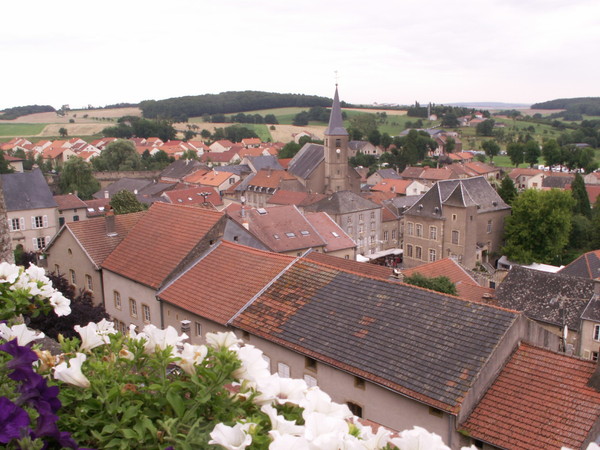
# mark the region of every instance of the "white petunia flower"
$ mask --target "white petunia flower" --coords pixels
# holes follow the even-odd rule
[[[304,437],[300,436],[295,436],[287,434],[282,434],[276,430],[269,431],[269,436],[271,437],[272,441],[269,446],[269,450],[314,450],[314,448]]]
[[[302,436],[304,432],[304,426],[297,425],[295,421],[286,420],[283,416],[279,415],[277,410],[273,406],[269,405],[264,405],[261,407],[261,411],[268,415],[271,422],[271,426],[272,430],[276,430],[282,434],[291,435]]]
[[[451,450],[444,443],[441,437],[435,433],[431,433],[420,427],[415,426],[412,430],[405,430],[401,432],[399,437],[393,438],[390,442],[397,447],[406,450]]]
[[[86,355],[82,353],[77,353],[75,358],[71,358],[68,362],[68,367],[66,361],[58,365],[54,369],[54,378],[69,384],[84,388],[90,388],[90,383],[81,370],[81,366],[86,359]]]
[[[260,379],[269,377],[271,374],[267,362],[263,357],[263,352],[259,349],[251,345],[246,345],[236,350],[238,357],[242,364],[240,368],[233,372],[233,376],[238,379],[247,380],[252,382],[256,382]]]
[[[310,387],[306,393],[305,400],[300,403],[307,413],[317,412],[334,417],[344,419],[350,419],[353,415],[347,405],[339,404],[332,402],[331,397],[318,387]]]
[[[11,284],[15,283],[19,277],[22,268],[18,266],[3,261],[0,265],[0,283],[7,283]]]
[[[170,326],[163,330],[151,324],[144,326],[142,334],[138,335],[138,337],[146,337],[145,350],[146,353],[154,353],[157,349],[164,350],[168,347],[172,347],[173,356],[176,356],[177,346],[188,337],[185,333],[179,335],[176,329]]]
[[[101,321],[97,323],[97,331],[99,335],[104,336],[106,337],[105,342],[108,343],[110,342],[109,335],[118,333],[117,332],[117,331],[114,327],[114,322],[107,321],[106,319],[102,319]]]
[[[250,423],[242,424],[238,423],[233,428],[222,423],[218,423],[210,434],[211,439],[208,444],[216,445],[220,445],[228,450],[243,450],[252,443],[252,436],[246,432],[254,424]]]
[[[232,332],[219,332],[215,333],[207,333],[205,337],[207,344],[216,349],[226,348],[232,350],[238,347],[242,341],[236,337],[236,335]]]
[[[40,281],[44,283],[49,283],[50,281],[45,274],[45,269],[36,265],[31,264],[25,271],[25,272],[29,277],[32,282]]]
[[[81,343],[80,350],[90,350],[94,348],[98,347],[107,343],[104,336],[101,336],[98,332],[98,325],[93,322],[89,322],[86,326],[82,327],[78,325],[74,326],[75,331],[78,332],[81,338]]]
[[[272,374],[265,378],[258,379],[257,384],[257,391],[260,393],[254,398],[253,402],[260,405],[270,403],[275,400],[280,404],[290,403],[299,404],[305,400],[306,392],[308,388],[306,383],[303,379],[282,378],[277,374]]]
[[[349,425],[343,418],[331,416],[330,415],[318,412],[311,412],[303,411],[303,417],[305,421],[305,431],[304,436],[311,442],[322,436],[327,436],[327,438],[323,438],[323,442],[329,442],[331,436],[337,436],[337,439],[341,439],[349,430]]]
[[[203,345],[194,345],[187,343],[183,343],[183,350],[179,354],[180,360],[177,364],[187,373],[190,374],[194,373],[195,369],[194,366],[201,364],[208,352],[208,348]]]
[[[35,331],[28,329],[25,324],[20,324],[9,327],[5,324],[3,322],[0,326],[0,337],[7,341],[11,340],[16,338],[19,345],[23,347],[34,340],[41,339],[45,336],[43,332],[37,333]]]
[[[53,306],[55,314],[58,316],[65,316],[70,314],[71,312],[70,304],[70,300],[65,297],[61,292],[56,291],[49,299],[51,305]]]

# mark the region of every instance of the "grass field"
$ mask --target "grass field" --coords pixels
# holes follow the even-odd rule
[[[32,136],[40,134],[44,128],[45,128],[46,124],[34,124],[18,123],[12,124],[4,123],[0,123],[0,136]]]

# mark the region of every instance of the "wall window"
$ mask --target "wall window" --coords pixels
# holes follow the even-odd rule
[[[416,224],[416,236],[418,237],[422,237],[423,235],[423,229],[422,224]]]
[[[414,224],[411,222],[407,222],[407,234],[408,236],[412,236],[414,233]]]
[[[47,228],[48,226],[48,219],[47,215],[42,215],[44,216],[32,216],[31,218],[32,224],[32,228],[36,229],[43,228]]]
[[[413,246],[411,244],[407,244],[406,251],[407,249],[407,255],[408,257],[412,257],[413,255]]]
[[[76,274],[74,270],[70,269],[69,272],[70,276],[71,284],[76,285]]]
[[[354,386],[357,388],[365,390],[365,380],[359,377],[354,377]]]
[[[347,405],[350,410],[352,413],[354,415],[362,418],[363,411],[362,413],[362,407],[352,402],[347,402]]]
[[[73,217],[73,221],[79,221],[79,217],[78,215],[74,215]]]
[[[364,219],[364,217],[362,213],[358,216],[359,221],[363,221]]]
[[[370,228],[373,232],[376,228],[376,226],[375,222],[371,222],[371,228]]]
[[[492,220],[488,220],[487,225],[487,233],[492,233],[492,227],[493,223]]]
[[[55,264],[54,267],[54,271],[56,274],[60,274],[60,266],[57,264]]]
[[[386,231],[384,231],[384,239],[382,240],[387,241],[389,240],[389,233],[386,229]]]
[[[93,281],[91,276],[87,274],[85,276],[86,283],[86,287],[89,291],[93,291]]]
[[[199,322],[195,322],[195,336],[202,336],[202,324]]]
[[[353,227],[351,226],[349,226],[348,229],[348,234],[351,235],[352,235],[353,231]]]
[[[593,338],[594,340],[599,341],[600,341],[600,325],[594,325]]]
[[[361,223],[361,225],[359,225],[358,230],[359,233],[363,233],[364,231],[364,227]]]
[[[36,237],[38,238],[33,238],[32,242],[35,250],[42,250],[45,246],[48,239],[45,237]]]
[[[370,214],[370,218],[373,219],[375,219],[375,213],[373,210]]]
[[[353,217],[349,216],[347,218],[347,224],[352,224],[352,218]]]
[[[303,376],[304,380],[309,388],[317,386],[317,379],[310,375],[306,374]]]
[[[451,240],[452,238],[452,244],[459,244],[459,231],[455,230],[453,230]]]
[[[395,240],[396,238],[396,231],[397,230],[393,229],[391,235],[392,240]]]
[[[435,226],[430,226],[429,229],[430,239],[433,240],[437,240],[437,227]]]
[[[147,323],[151,322],[151,315],[149,306],[145,304],[142,304],[142,308],[143,318],[144,322],[148,322]]]
[[[415,258],[418,259],[422,259],[422,247],[419,246],[415,246]]]
[[[591,360],[594,361],[598,361],[599,354],[600,353],[596,351],[592,351],[591,354]]]
[[[289,378],[291,374],[290,373],[290,368],[287,364],[283,363],[279,362],[281,363],[278,363],[278,373],[280,377],[285,378]]]
[[[138,312],[137,311],[137,304],[135,299],[130,298],[129,301],[129,305],[130,315],[133,317],[137,317]]]
[[[11,231],[25,230],[25,221],[23,217],[19,218],[15,218],[11,219],[10,223],[10,227]]]
[[[457,216],[456,214],[452,214],[452,220],[455,221],[457,220]]]
[[[305,357],[305,368],[309,369],[314,370],[316,371],[317,367],[317,361],[314,359],[309,357]]]
[[[121,297],[119,292],[117,291],[113,291],[113,293],[114,305],[116,309],[121,310],[122,308],[121,301]]]
[[[436,260],[436,250],[433,249],[429,249],[429,262],[435,262]]]

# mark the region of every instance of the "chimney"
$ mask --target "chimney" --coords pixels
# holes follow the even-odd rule
[[[106,211],[105,217],[105,221],[106,231],[107,236],[116,236],[117,234],[115,230],[115,219],[114,212],[109,206]]]
[[[241,207],[240,216],[243,218],[245,218],[245,209],[243,203]]]
[[[105,199],[109,199],[110,197],[109,192],[110,191],[106,190],[104,192],[104,197]]]

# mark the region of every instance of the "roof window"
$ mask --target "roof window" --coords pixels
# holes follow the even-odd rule
[[[339,238],[340,236],[337,232],[333,231],[331,232],[334,237]]]
[[[285,233],[288,238],[295,238],[296,236],[294,232],[287,232]]]
[[[308,236],[310,234],[309,231],[303,230],[299,232],[301,233],[300,234],[304,236]]]

